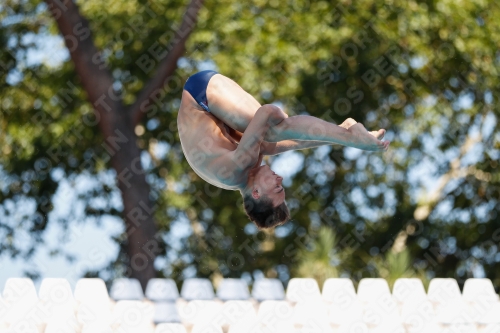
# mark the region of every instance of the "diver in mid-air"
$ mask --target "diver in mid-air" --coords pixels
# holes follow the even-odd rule
[[[284,224],[289,218],[289,211],[285,201],[285,192],[282,184],[282,177],[276,174],[266,165],[261,165],[263,155],[274,155],[289,151],[331,144],[338,144],[370,151],[386,151],[389,145],[389,141],[381,141],[386,133],[384,129],[372,132],[368,132],[363,125],[349,118],[339,125],[333,124],[312,116],[300,115],[289,117],[277,106],[269,104],[262,105],[252,96],[245,91],[234,81],[214,71],[202,71],[193,75],[186,81],[178,114],[178,126],[182,149],[189,164],[200,177],[211,184],[224,189],[241,191],[244,201],[244,208],[249,218],[260,228],[269,228]]]

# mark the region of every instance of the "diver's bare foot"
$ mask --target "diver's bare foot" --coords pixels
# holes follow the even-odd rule
[[[370,135],[371,134],[379,140],[382,140],[384,138],[386,131],[383,129],[381,129],[377,131],[370,131]]]
[[[343,123],[338,126],[348,129],[352,126],[358,123],[353,119],[351,118],[347,118]],[[380,140],[384,138],[386,131],[383,129],[381,129],[377,131],[370,131],[371,134],[375,137]]]
[[[378,131],[368,132],[362,124],[357,123],[349,127],[348,132],[351,134],[350,139],[350,146],[360,149],[364,150],[373,151],[385,151],[388,149],[389,143],[388,141],[383,142],[378,139],[378,137],[383,137],[385,134],[385,130],[381,129]]]
[[[345,128],[346,129],[348,129],[353,125],[357,123],[354,119],[350,118],[347,118],[343,123],[338,126]]]

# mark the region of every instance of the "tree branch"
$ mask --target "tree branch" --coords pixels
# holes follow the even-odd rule
[[[151,102],[151,97],[156,97],[159,92],[163,89],[164,84],[174,72],[177,67],[177,60],[181,57],[185,50],[185,44],[196,24],[199,10],[202,6],[204,0],[191,0],[191,1],[184,15],[180,28],[176,31],[175,36],[168,47],[169,51],[158,67],[156,76],[151,79],[140,93],[133,105],[128,109],[134,126],[141,120],[148,106]]]
[[[118,100],[114,95],[110,96],[113,92],[111,88],[113,81],[111,73],[107,69],[105,62],[93,41],[88,21],[81,15],[77,6],[72,0],[45,0],[48,6],[49,11],[54,18],[64,39],[77,73],[81,80],[84,89],[87,93],[89,101],[100,114],[101,118],[107,118],[108,119],[114,115],[110,111],[116,107]],[[105,137],[107,137],[113,133],[110,121],[101,121],[99,123]]]
[[[466,177],[468,175],[477,173],[475,168],[460,167],[461,160],[477,142],[481,142],[483,138],[481,132],[477,136],[473,137],[467,135],[466,139],[460,148],[460,155],[450,162],[450,170],[441,176],[437,182],[438,186],[432,191],[425,195],[425,201],[419,203],[414,212],[414,218],[421,221],[427,218],[443,196],[444,190],[448,183],[452,180]],[[484,121],[485,116],[483,114],[482,120]]]

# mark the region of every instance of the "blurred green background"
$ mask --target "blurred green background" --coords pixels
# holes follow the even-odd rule
[[[222,277],[277,277],[286,282],[290,277],[313,276],[320,283],[329,277],[350,277],[355,282],[364,277],[385,277],[390,283],[399,277],[454,277],[461,284],[468,277],[489,277],[500,288],[500,192],[498,106],[500,63],[500,7],[495,0],[455,1],[364,0],[360,1],[222,1],[204,1],[196,26],[186,42],[186,51],[177,62],[174,82],[183,82],[198,70],[213,68],[236,81],[262,103],[278,103],[289,115],[309,114],[338,124],[350,116],[370,129],[387,128],[386,138],[392,142],[388,152],[379,154],[333,145],[268,158],[273,170],[286,176],[285,190],[293,221],[272,231],[258,231],[245,217],[239,192],[219,190],[200,179],[188,165],[181,150],[176,122],[182,87],[169,85],[153,111],[147,113],[134,128],[150,193],[161,251],[155,259],[156,276],[172,277],[179,282],[190,276],[208,277],[215,282]],[[121,219],[123,207],[100,129],[81,120],[93,118],[93,111],[53,17],[43,1],[6,1],[0,7],[0,256],[29,260],[43,243],[47,227],[58,223],[65,231],[74,223],[90,223],[97,229],[104,217],[115,216]],[[79,11],[89,22],[95,46],[102,51],[116,91],[120,91],[124,105],[131,105],[150,78],[157,74],[157,62],[150,52],[152,45],[164,44],[173,37],[189,2],[184,1],[78,0]],[[108,280],[127,274],[127,238],[124,231],[114,239],[119,246],[113,261],[87,271],[85,276],[99,276]],[[54,198],[62,182],[72,183],[76,199],[66,200],[66,213],[53,218]],[[65,237],[52,255],[65,257]],[[147,58],[156,66],[148,70],[141,61]],[[40,275],[35,268],[25,273],[34,278]],[[55,160],[51,154],[56,146],[60,153]]]

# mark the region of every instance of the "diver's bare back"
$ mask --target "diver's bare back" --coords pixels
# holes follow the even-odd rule
[[[212,114],[203,110],[189,92],[183,89],[181,104],[179,110],[177,119],[180,139],[182,148],[186,159],[192,168],[202,179],[215,186],[230,190],[237,190],[239,185],[247,180],[241,177],[223,161],[227,161],[227,155],[232,153],[237,147],[237,141],[230,135],[228,127],[220,120]]]

